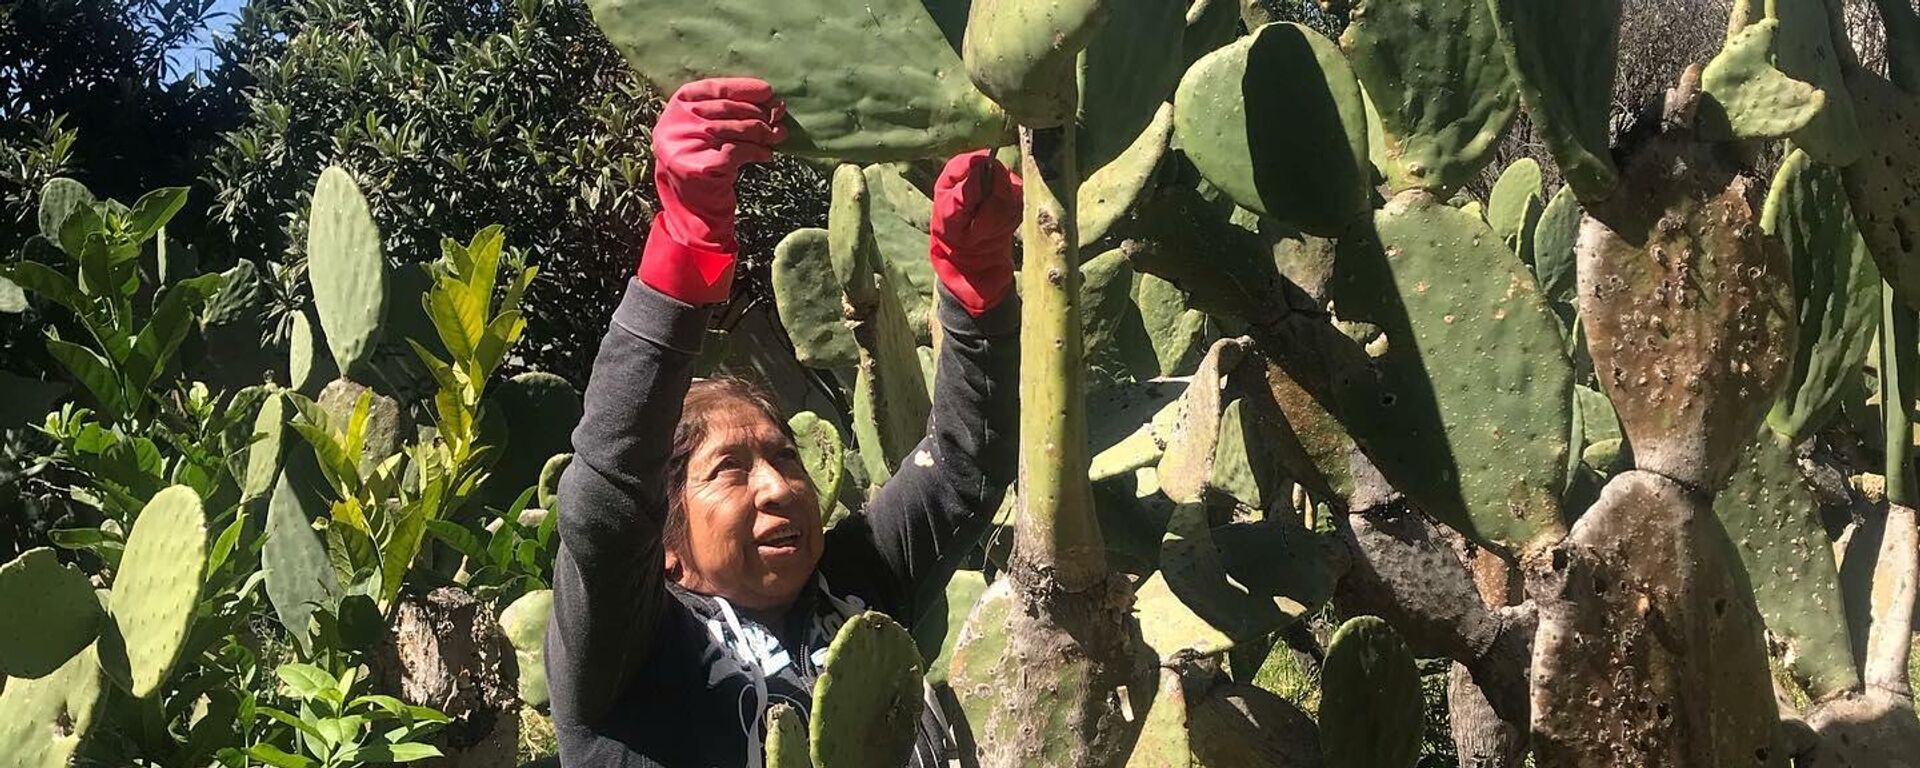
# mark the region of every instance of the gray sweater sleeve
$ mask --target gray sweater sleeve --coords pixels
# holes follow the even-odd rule
[[[1020,305],[1015,295],[978,317],[971,316],[943,288],[939,292],[937,312],[943,331],[927,435],[902,462],[900,468],[868,504],[866,512],[848,519],[830,533],[828,551],[834,553],[834,539],[866,538],[872,547],[841,547],[845,550],[874,552],[880,562],[862,562],[858,556],[833,563],[849,569],[883,569],[894,604],[887,609],[903,622],[913,621],[932,596],[940,592],[965,555],[979,543],[1017,471],[1017,454]],[[862,581],[878,580],[883,574],[848,574]]]
[[[546,656],[554,717],[564,744],[601,723],[648,656],[667,595],[664,583],[662,530],[666,512],[665,473],[671,441],[711,309],[686,305],[632,279],[603,339],[584,400],[584,415],[573,434],[574,458],[561,480],[558,498],[560,546],[555,564],[553,617],[548,629]]]

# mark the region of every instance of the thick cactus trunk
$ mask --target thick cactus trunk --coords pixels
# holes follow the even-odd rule
[[[1021,143],[1025,193],[1021,399],[1023,414],[1015,553],[1007,577],[977,605],[959,641],[951,669],[951,683],[967,714],[982,766],[1118,766],[1125,761],[1140,724],[1130,715],[1147,707],[1153,688],[1131,613],[1131,591],[1124,577],[1109,572],[1089,485],[1077,242],[1073,208],[1078,178],[1072,125],[1056,129],[1023,130]]]

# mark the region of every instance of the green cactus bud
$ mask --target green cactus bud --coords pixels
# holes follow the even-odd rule
[[[1825,94],[1806,83],[1794,79],[1775,68],[1773,60],[1779,25],[1778,20],[1768,19],[1751,25],[1730,36],[1723,50],[1708,63],[1702,74],[1701,87],[1716,108],[1701,117],[1709,126],[1741,139],[1767,139],[1780,138],[1805,129],[1826,105]]]
[[[1491,227],[1520,257],[1523,262],[1532,265],[1535,260],[1533,239],[1537,223],[1543,215],[1542,171],[1537,161],[1530,158],[1522,158],[1511,165],[1502,173],[1489,194],[1486,219]]]
[[[539,485],[546,466],[555,456],[569,452],[572,447],[572,433],[582,417],[583,405],[579,394],[567,380],[551,373],[528,372],[516,375],[488,390],[489,411],[504,415],[507,428],[506,447],[487,482],[489,502],[503,509],[528,488]]]
[[[321,324],[338,370],[344,374],[356,374],[369,360],[381,336],[388,298],[386,265],[381,250],[381,239],[365,200],[349,174],[335,165],[323,171],[313,193],[307,244],[308,274]]]
[[[1860,681],[1849,639],[1847,617],[1833,552],[1820,521],[1819,505],[1797,467],[1791,441],[1763,429],[1752,445],[1748,446],[1724,488],[1714,499],[1713,509],[1735,546],[1752,588],[1753,598],[1790,672],[1816,701],[1859,687]]]
[[[1363,616],[1348,620],[1333,634],[1322,669],[1322,695],[1319,713],[1321,743],[1329,768],[1410,768],[1418,761],[1424,710],[1419,672],[1405,642],[1393,628],[1378,617]]]
[[[1364,166],[1367,151],[1366,114],[1359,84],[1338,48],[1316,32],[1297,24],[1271,24],[1200,59],[1184,76],[1175,94],[1174,138],[1201,174],[1244,208],[1284,221],[1314,235],[1336,236],[1369,207],[1370,180]]]
[[[1501,55],[1493,19],[1484,0],[1360,0],[1340,41],[1380,117],[1387,165],[1383,169],[1393,190],[1425,189],[1442,195],[1467,183],[1488,162],[1519,106],[1511,71]]]
[[[829,231],[815,228],[803,228],[794,231],[781,240],[775,248],[771,271],[776,307],[781,323],[793,345],[796,359],[803,365],[828,370],[854,367],[858,363],[859,353],[852,334],[844,319],[841,282],[835,275],[834,264],[829,256]],[[850,287],[865,283],[872,292],[872,280],[854,280],[844,284]]]
[[[1636,757],[1650,765],[1779,765],[1787,756],[1774,743],[1777,715],[1761,620],[1739,573],[1733,543],[1696,492],[1660,475],[1636,470],[1616,475],[1530,582],[1529,592],[1540,606],[1532,669],[1532,723],[1536,758],[1544,765],[1615,765],[1621,744],[1633,744]],[[1652,706],[1654,716],[1620,716]]]
[[[549,700],[548,684],[544,665],[545,638],[548,621],[552,611],[553,594],[551,590],[535,590],[525,594],[511,603],[499,615],[500,627],[514,649],[518,674],[518,690],[521,700],[528,705],[538,708],[546,707]]]
[[[1080,51],[1086,47],[1109,15],[1108,0],[1059,0],[1047,3],[1033,3],[1020,0],[976,0],[970,6],[967,32],[961,49],[969,79],[1020,125],[1037,128],[1055,127],[1074,119],[1077,103],[1075,68]]]
[[[125,645],[131,673],[131,692],[137,699],[152,695],[166,681],[186,641],[203,585],[207,560],[206,521],[199,496],[188,486],[172,486],[153,496],[136,519],[128,537],[113,586],[112,616]]]
[[[770,768],[812,768],[808,739],[807,726],[798,712],[789,705],[783,703],[773,705],[767,712],[766,742],[765,746],[766,754],[765,767]]]
[[[1838,170],[1814,162],[1808,153],[1795,150],[1782,163],[1762,213],[1761,229],[1784,245],[1793,273],[1800,348],[1793,358],[1786,385],[1768,416],[1768,424],[1776,431],[1797,441],[1812,435],[1836,414],[1849,377],[1854,376],[1864,361],[1877,331],[1881,298],[1881,277],[1855,224]]]
[[[77,749],[90,732],[104,697],[103,678],[95,651],[89,647],[69,659],[54,672],[38,679],[10,679],[0,694],[0,754],[10,768],[66,768],[74,764]],[[87,595],[86,602],[93,603],[92,595]]]
[[[1618,175],[1609,152],[1609,127],[1622,5],[1621,0],[1571,0],[1567,2],[1544,3],[1533,0],[1488,0],[1501,44],[1532,122],[1540,132],[1563,175],[1583,201],[1601,200],[1611,192]]]
[[[1631,467],[1631,456],[1626,451],[1626,447],[1622,439],[1617,437],[1593,442],[1584,448],[1580,455],[1580,462],[1592,470],[1604,476],[1609,476]]]
[[[0,627],[0,673],[12,678],[35,679],[54,673],[91,644],[99,632],[102,615],[86,576],[78,570],[61,564],[51,548],[33,548],[0,567],[0,603],[16,614],[16,619]]]
[[[290,468],[280,473],[268,506],[266,526],[267,540],[261,552],[267,594],[282,625],[305,653],[311,651],[313,641],[310,620],[315,609],[333,606],[340,589],[325,548],[311,526],[311,520],[326,511],[325,502],[296,486],[290,477]]]
[[[589,4],[596,22],[635,69],[665,94],[688,82],[714,76],[753,76],[768,81],[787,106],[789,136],[779,149],[784,152],[862,162],[882,162],[936,156],[999,143],[1008,132],[1004,115],[968,81],[956,49],[966,24],[947,3],[925,4],[916,0],[824,0],[772,5],[756,0],[592,0]]]
[[[560,481],[573,457],[573,453],[563,453],[551,457],[541,469],[537,493],[537,501],[542,509],[548,510],[550,514],[557,510]]]
[[[1357,232],[1340,243],[1339,270],[1328,291],[1343,320],[1372,323],[1384,331],[1384,351],[1375,351],[1378,388],[1353,384],[1339,387],[1340,419],[1389,483],[1425,511],[1475,539],[1525,553],[1551,543],[1563,533],[1558,498],[1566,479],[1573,374],[1558,321],[1547,307],[1527,269],[1484,222],[1416,190],[1399,195],[1374,216],[1373,232]],[[1465,368],[1443,361],[1478,360],[1485,364]]]
[[[924,703],[922,658],[908,631],[883,614],[868,611],[847,621],[836,634],[814,689],[810,728],[812,763],[821,768],[894,768],[905,763],[910,755]]]
[[[789,420],[789,428],[793,432],[800,456],[819,500],[823,523],[839,497],[841,483],[844,475],[844,445],[837,427],[811,411],[798,413]]]
[[[876,251],[871,199],[866,177],[858,166],[843,164],[836,168],[832,178],[827,245],[829,273],[836,277],[850,304],[864,306],[872,303],[874,286],[867,277],[879,268],[880,255]],[[795,253],[792,249],[802,247],[797,243],[789,246],[791,269],[793,259],[811,253]],[[808,259],[811,267],[810,272],[818,273],[817,259]]]
[[[1631,163],[1615,198],[1590,205],[1578,246],[1580,314],[1600,384],[1617,411],[1638,467],[1705,489],[1719,486],[1786,378],[1795,337],[1788,264],[1777,243],[1759,232],[1759,212],[1751,208],[1755,181],[1717,166],[1711,147],[1669,134],[1650,143]]]

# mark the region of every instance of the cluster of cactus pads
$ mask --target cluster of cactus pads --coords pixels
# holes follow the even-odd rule
[[[1451,659],[1454,732],[1463,760],[1482,765],[1866,765],[1920,752],[1906,667],[1916,559],[1908,451],[1920,265],[1912,207],[1920,154],[1920,21],[1904,3],[1882,2],[1890,76],[1859,63],[1834,0],[1738,0],[1721,54],[1690,69],[1628,134],[1610,134],[1619,0],[1369,0],[1332,4],[1351,21],[1339,41],[1228,0],[810,0],[769,7],[747,0],[593,0],[594,17],[638,71],[665,91],[698,77],[747,74],[769,80],[790,106],[791,152],[836,161],[830,228],[792,233],[773,260],[778,311],[800,360],[854,392],[850,416],[805,414],[793,423],[826,502],[855,510],[920,434],[938,325],[928,322],[926,171],[955,151],[992,146],[1024,176],[1021,478],[979,572],[962,571],[943,603],[913,618],[935,691],[957,702],[981,765],[1413,765],[1420,712],[1411,656]],[[1837,555],[1799,456],[1861,394],[1864,370],[1877,382],[1886,438],[1885,498],[1860,503]],[[1318,722],[1247,682],[1244,666],[1327,604],[1352,617],[1327,648]],[[1513,163],[1482,202],[1467,192],[1522,114],[1551,157]],[[772,754],[791,754],[798,732],[776,715]],[[1785,158],[1770,183],[1754,163],[1784,142]],[[1810,705],[1776,701],[1774,668]]]

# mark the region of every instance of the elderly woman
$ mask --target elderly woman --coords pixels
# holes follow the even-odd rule
[[[952,158],[936,184],[930,256],[941,287],[937,311],[943,334],[928,434],[866,509],[824,533],[816,494],[783,417],[764,395],[738,380],[692,381],[692,369],[713,305],[728,298],[737,252],[734,228],[736,175],[744,163],[767,161],[784,134],[782,105],[763,81],[733,78],[690,82],[668,101],[653,135],[660,206],[639,267],[603,339],[574,441],[575,459],[562,480],[554,613],[547,640],[547,665],[562,761],[567,766],[759,766],[767,707],[785,702],[806,716],[824,653],[842,622],[868,608],[911,621],[983,534],[1015,471],[1018,300],[1013,295],[1012,235],[1021,211],[1018,179],[983,151]],[[931,707],[915,748],[914,765],[945,766],[950,747]]]

